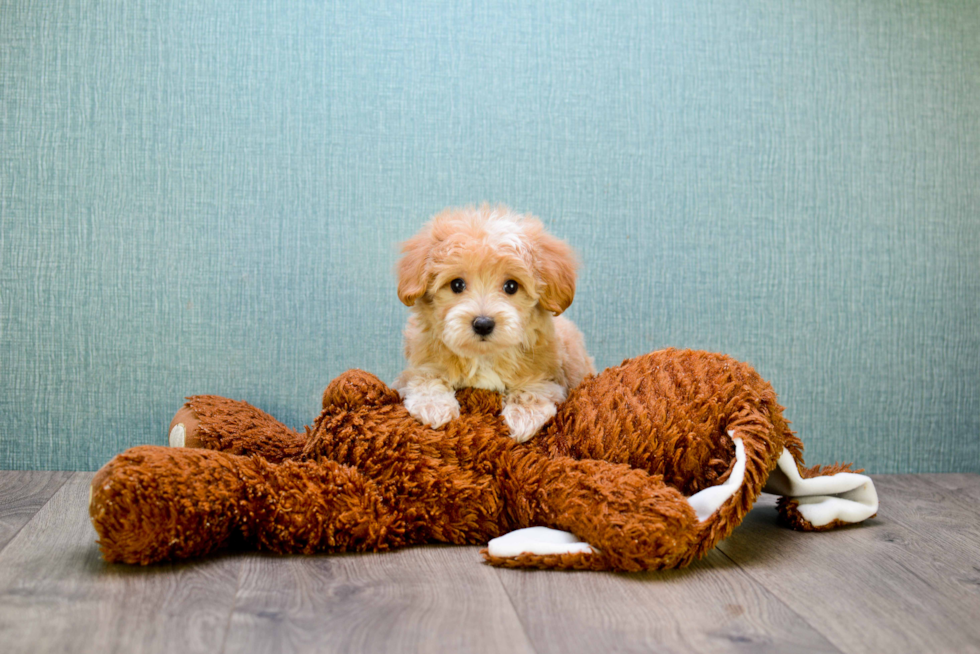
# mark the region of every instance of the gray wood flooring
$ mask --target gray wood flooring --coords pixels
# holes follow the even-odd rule
[[[0,471],[0,652],[209,652],[530,652],[570,654],[577,652],[980,652],[980,475],[875,476],[883,506],[877,518],[861,526],[820,534],[797,533],[775,526],[774,497],[765,496],[734,534],[703,560],[685,570],[641,574],[567,573],[495,569],[482,564],[477,547],[429,546],[382,554],[288,557],[236,553],[181,564],[139,568],[105,564],[99,557],[86,509],[90,473]]]

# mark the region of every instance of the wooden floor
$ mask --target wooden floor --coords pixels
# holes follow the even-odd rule
[[[85,509],[91,473],[0,471],[0,653],[82,652],[508,652],[753,652],[980,652],[980,475],[876,476],[882,508],[878,517],[862,526],[821,534],[796,533],[774,525],[773,497],[765,496],[734,534],[704,560],[686,570],[643,574],[571,573],[495,569],[482,564],[476,547],[431,546],[381,554],[281,558],[256,554],[228,554],[190,563],[141,568],[105,564],[100,559]]]

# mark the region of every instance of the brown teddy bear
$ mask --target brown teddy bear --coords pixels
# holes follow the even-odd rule
[[[469,389],[457,392],[462,415],[438,431],[419,424],[404,408],[397,393],[368,372],[352,370],[335,379],[324,392],[323,409],[313,426],[298,434],[249,404],[212,396],[192,396],[171,424],[171,447],[138,446],[116,456],[92,480],[90,514],[106,561],[144,564],[200,556],[230,544],[282,553],[376,550],[435,541],[460,544],[490,543],[483,556],[494,565],[552,568],[639,570],[685,566],[734,530],[762,490],[785,495],[778,505],[782,521],[799,530],[825,529],[873,517],[879,503],[871,479],[844,466],[802,469],[802,444],[789,428],[772,388],[751,367],[725,356],[696,351],[665,350],[634,358],[587,379],[559,407],[557,415],[530,442],[519,444],[506,436],[499,393]]]

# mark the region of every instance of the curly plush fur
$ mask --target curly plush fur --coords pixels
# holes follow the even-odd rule
[[[434,541],[462,544],[481,543],[520,528],[540,525],[570,532],[593,547],[585,552],[484,557],[495,565],[553,568],[639,570],[682,566],[701,556],[734,529],[759,495],[784,450],[792,454],[792,476],[809,474],[802,469],[802,444],[789,428],[772,388],[749,366],[724,356],[694,351],[665,350],[632,359],[587,379],[574,390],[537,437],[522,445],[506,437],[499,393],[472,388],[457,392],[462,415],[438,431],[419,424],[402,405],[397,394],[371,374],[355,370],[336,378],[324,392],[323,409],[313,426],[300,435],[248,404],[213,396],[191,397],[183,410],[189,441],[199,448],[135,447],[111,460],[93,479],[90,512],[105,560],[143,564],[203,555],[232,543],[279,553],[376,550]],[[741,439],[745,454],[743,479],[711,516],[700,520],[688,497],[726,481],[735,467],[733,436]],[[797,529],[813,527],[791,501],[781,507],[786,521]]]

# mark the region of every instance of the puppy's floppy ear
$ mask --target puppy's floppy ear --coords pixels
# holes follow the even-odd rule
[[[429,280],[427,268],[428,255],[432,245],[431,230],[427,228],[402,244],[401,250],[403,255],[398,264],[398,298],[407,306],[413,306],[417,300],[425,294]]]
[[[565,311],[572,302],[575,294],[577,260],[574,252],[569,245],[545,232],[542,225],[538,224],[533,227],[530,235],[533,246],[533,256],[535,272],[542,285],[540,292],[539,302],[543,307],[557,315]]]

